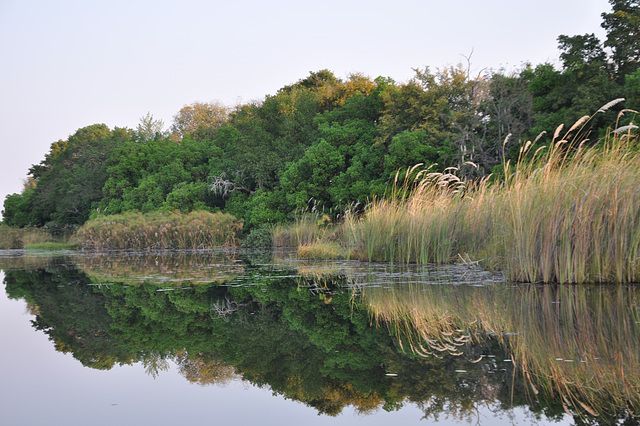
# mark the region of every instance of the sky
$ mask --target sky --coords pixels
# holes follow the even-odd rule
[[[473,73],[491,69],[518,70],[525,62],[558,64],[557,36],[593,33],[604,39],[600,14],[612,10],[607,0],[462,0],[451,1],[420,0],[329,0],[312,2],[287,0],[236,0],[232,1],[204,0],[92,0],[0,0],[0,204],[8,194],[21,192],[30,165],[41,162],[53,142],[66,138],[80,128],[100,122],[112,127],[135,127],[148,112],[169,127],[181,107],[196,102],[218,101],[230,105],[258,100],[319,70],[328,69],[342,79],[355,71],[371,77],[384,76],[404,83],[413,77],[415,68],[434,70],[469,61]]]

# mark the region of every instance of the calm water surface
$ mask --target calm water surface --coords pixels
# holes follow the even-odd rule
[[[354,262],[309,262],[297,260],[289,252],[231,251],[83,254],[74,252],[37,254],[18,251],[0,252],[0,278],[4,286],[0,295],[0,378],[0,423],[4,425],[49,424],[310,424],[589,424],[638,424],[640,409],[640,289],[632,286],[544,286],[504,284],[499,276],[460,265],[434,268],[404,268]]]

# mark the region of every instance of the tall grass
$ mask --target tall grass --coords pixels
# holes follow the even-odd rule
[[[315,208],[310,211],[306,211],[301,213],[296,213],[293,224],[285,226],[281,225],[276,225],[272,233],[275,247],[296,247],[302,245],[308,245],[317,242],[318,240],[327,238],[333,234],[335,228],[329,215],[318,211]]]
[[[121,249],[202,249],[224,246],[231,246],[236,244],[236,234],[242,229],[242,222],[228,214],[198,211],[185,214],[178,212],[169,213],[155,212],[144,214],[134,212],[96,218],[85,223],[75,234],[75,238],[80,246],[86,250]]]
[[[15,228],[4,225],[0,225],[0,249],[22,249],[30,245],[47,243],[52,241],[52,236],[47,231],[35,228]]]
[[[528,142],[522,149],[516,165],[505,164],[505,180],[492,185],[486,181],[462,182],[454,175],[455,169],[441,173],[409,169],[404,180],[398,178],[389,197],[372,201],[361,216],[345,215],[342,232],[350,257],[364,260],[412,263],[446,263],[462,258],[468,261],[477,261],[488,267],[504,270],[507,279],[511,281],[533,282],[584,283],[614,282],[619,283],[640,282],[640,157],[635,138],[630,132],[611,132],[598,144],[588,147],[570,134],[584,123],[584,118],[560,138],[560,127],[547,147],[541,147],[532,152],[533,143]]]
[[[575,154],[569,155],[566,140],[554,141],[551,148],[546,150],[540,161],[520,162],[508,177],[501,199],[498,213],[505,219],[500,233],[504,249],[505,269],[508,278],[515,281],[575,283],[594,282],[640,282],[640,164],[640,156],[633,138],[628,135],[609,134],[598,146],[589,148],[579,145]]]

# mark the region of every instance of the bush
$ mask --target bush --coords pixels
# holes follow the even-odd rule
[[[271,230],[267,227],[260,227],[252,230],[244,239],[242,243],[243,247],[273,247],[273,239]]]

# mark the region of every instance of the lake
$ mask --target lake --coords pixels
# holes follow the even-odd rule
[[[501,276],[466,265],[415,267],[348,261],[302,261],[289,251],[234,250],[88,253],[0,251],[0,312],[3,349],[0,353],[0,423],[4,425],[51,424],[83,425],[200,423],[233,425],[340,424],[562,424],[640,424],[640,286],[560,286],[505,283]]]

